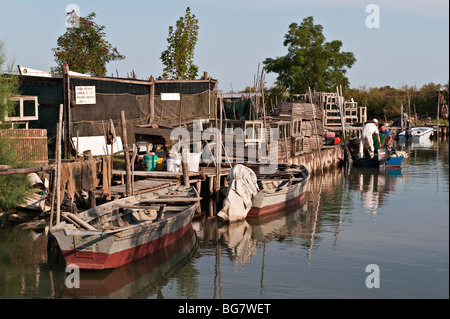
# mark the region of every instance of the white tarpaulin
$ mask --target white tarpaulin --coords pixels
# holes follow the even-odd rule
[[[226,221],[232,222],[245,219],[249,210],[251,209],[253,197],[259,190],[256,174],[249,168],[243,165],[239,164],[231,169],[227,177],[229,184],[223,208],[218,214],[219,217]]]

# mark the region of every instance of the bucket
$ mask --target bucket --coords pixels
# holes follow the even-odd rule
[[[179,166],[181,164],[181,160],[176,158],[168,158],[166,162],[166,168],[168,172],[178,172],[180,171]]]
[[[147,155],[147,154],[143,156],[144,160],[144,163],[147,168],[147,171],[154,171],[156,170],[158,157],[157,155]]]
[[[192,172],[198,172],[199,169],[200,157],[202,153],[189,153],[188,156],[188,163],[189,171]]]

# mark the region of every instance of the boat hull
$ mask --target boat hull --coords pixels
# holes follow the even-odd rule
[[[52,233],[57,241],[67,265],[73,264],[82,269],[106,269],[119,267],[158,251],[174,243],[187,232],[192,225],[192,219],[196,209],[196,205],[192,205],[191,207],[180,213],[160,222],[144,222],[140,225],[134,225],[117,232],[110,232],[74,230],[63,230]]]
[[[411,129],[411,135],[412,139],[418,141],[422,139],[430,138],[433,132],[433,128],[427,127],[416,127]],[[397,136],[402,139],[406,139],[406,132],[402,132]]]
[[[369,159],[371,160],[363,159],[356,159],[355,162],[356,163],[363,167],[378,167],[380,166],[380,162],[376,159]],[[396,168],[401,167],[402,162],[404,158],[402,157],[391,157],[385,162],[386,168]]]
[[[251,217],[257,217],[273,213],[299,205],[305,196],[305,192],[308,179],[308,178],[283,190],[276,192],[270,192],[263,190],[257,193],[254,197],[252,207],[246,216]]]

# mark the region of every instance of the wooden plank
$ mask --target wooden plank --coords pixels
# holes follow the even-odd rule
[[[199,197],[193,198],[180,197],[178,198],[160,198],[148,199],[140,201],[140,203],[188,203],[197,202],[201,200],[203,198]]]
[[[17,174],[26,174],[36,172],[46,171],[53,170],[55,169],[55,165],[48,165],[46,166],[40,166],[28,168],[18,169],[12,169],[0,170],[0,176],[10,175]]]
[[[71,213],[65,213],[63,212],[62,214],[64,218],[68,219],[69,221],[72,220],[74,221],[81,226],[89,230],[97,231],[98,230],[91,225],[77,216]]]
[[[178,182],[173,182],[169,180],[158,181],[152,180],[147,180],[149,179],[145,180],[136,181],[134,186],[135,188],[135,193],[138,194],[144,192],[158,189],[169,186],[178,184]],[[125,185],[117,185],[111,187],[111,193],[120,194],[124,194],[126,193],[126,189]]]

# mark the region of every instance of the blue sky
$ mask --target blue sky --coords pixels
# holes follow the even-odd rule
[[[348,73],[351,87],[367,86],[368,87],[414,85],[420,86],[430,82],[445,84],[449,79],[449,2],[445,0],[402,0],[392,1],[382,0],[354,1],[320,0],[316,1],[298,0],[229,0],[225,1],[205,0],[166,0],[162,1],[144,0],[115,1],[91,0],[39,0],[0,0],[0,39],[5,40],[10,56],[14,56],[16,64],[48,72],[55,64],[51,50],[56,44],[57,38],[65,32],[65,8],[70,4],[77,4],[83,17],[92,11],[97,14],[96,23],[106,26],[106,37],[127,59],[107,64],[108,75],[117,71],[122,78],[134,70],[138,78],[157,77],[162,74],[163,66],[159,57],[167,46],[168,27],[175,24],[177,19],[185,14],[186,6],[199,18],[199,39],[196,47],[194,63],[199,66],[200,75],[205,71],[219,81],[219,88],[225,92],[242,89],[253,83],[258,66],[265,58],[286,55],[286,49],[282,44],[291,22],[301,23],[304,18],[312,15],[316,24],[322,24],[327,41],[338,39],[343,42],[343,50],[354,52],[357,61]],[[368,29],[365,24],[368,14],[365,7],[370,4],[377,4],[380,10],[380,27]],[[277,75],[270,73],[266,75],[267,87],[272,85]]]

